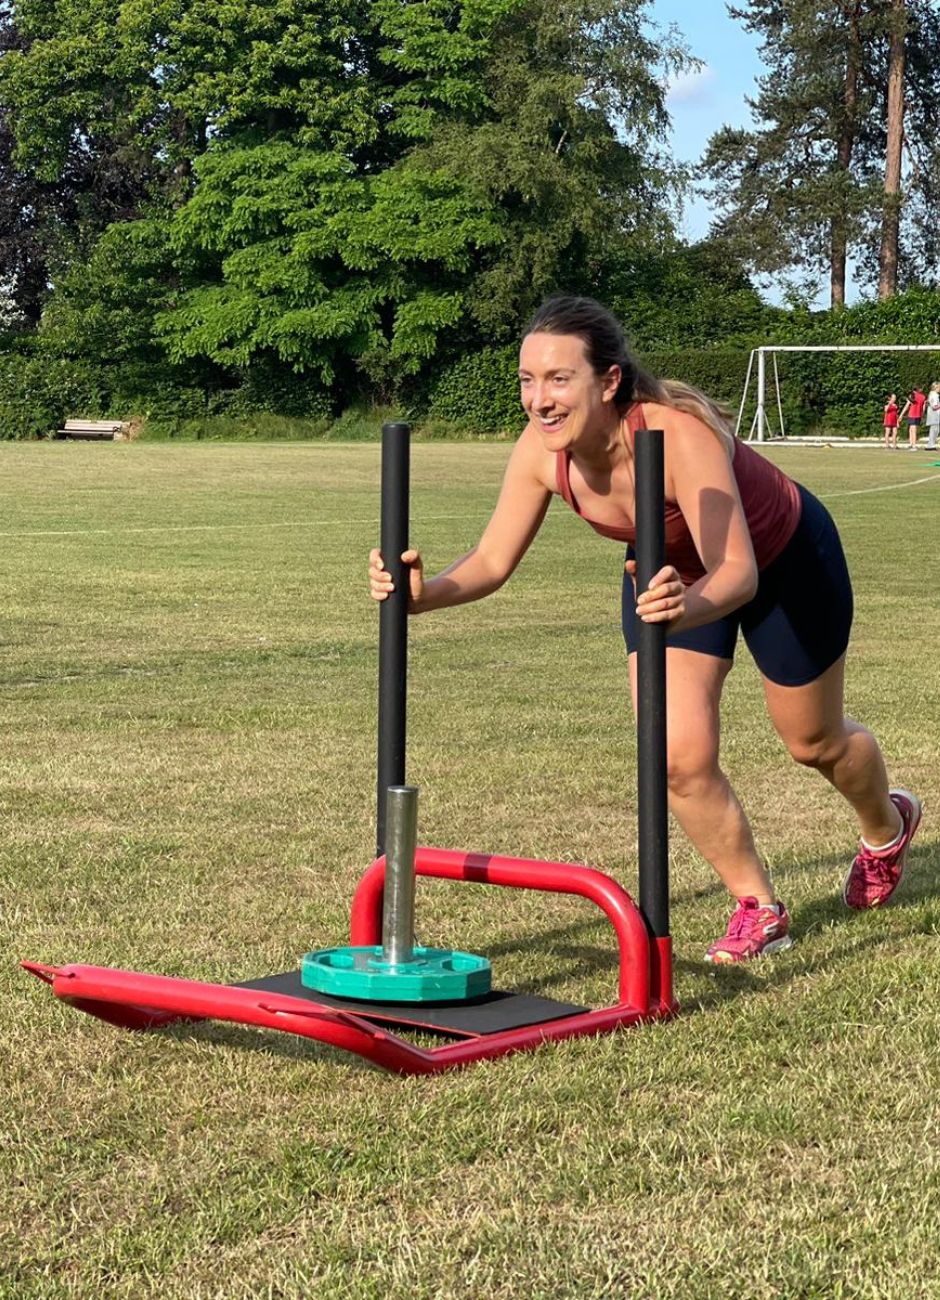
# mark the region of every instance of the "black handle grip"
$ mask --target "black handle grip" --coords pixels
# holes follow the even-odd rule
[[[391,575],[396,588],[380,605],[379,629],[378,735],[377,780],[376,851],[379,856],[385,851],[386,803],[388,787],[405,785],[405,753],[406,749],[408,570],[399,557],[408,547],[410,459],[410,425],[403,422],[388,422],[382,428],[381,507],[380,546],[385,566]]]
[[[668,816],[666,729],[666,683],[665,624],[649,624],[637,619],[638,848],[639,852],[639,905],[653,937],[669,936]],[[635,438],[635,497],[637,594],[644,592],[665,561],[663,430],[637,430]]]

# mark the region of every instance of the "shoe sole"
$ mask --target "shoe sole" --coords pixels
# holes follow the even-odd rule
[[[906,870],[908,853],[914,836],[920,824],[922,816],[922,804],[915,794],[905,789],[899,787],[890,789],[889,795],[896,795],[908,800],[914,811],[910,827],[908,839],[897,880],[891,892],[883,899],[864,907],[855,907],[848,901],[847,892],[852,870],[851,866],[844,880],[842,891],[842,899],[845,906],[854,911],[874,910],[885,905],[891,901],[903,880]]]
[[[790,935],[786,935],[769,943],[751,957],[733,958],[726,960],[717,959],[709,953],[705,953],[705,961],[710,964],[723,965],[734,965],[772,955],[785,951],[794,946],[794,940]]]

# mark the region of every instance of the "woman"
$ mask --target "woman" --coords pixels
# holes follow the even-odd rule
[[[909,449],[918,450],[918,433],[927,399],[922,390],[915,386],[900,413],[900,419],[907,418],[909,437]]]
[[[537,533],[553,494],[558,494],[600,534],[629,544],[634,541],[634,433],[643,426],[664,429],[667,563],[637,599],[634,588],[635,562],[628,548],[623,593],[623,624],[636,703],[636,620],[667,623],[667,736],[670,809],[700,852],[711,863],[737,903],[726,933],[707,949],[710,962],[737,962],[790,947],[789,918],[756,849],[745,813],[719,765],[719,703],[740,627],[760,670],[770,719],[796,761],[819,770],[855,808],[863,841],[842,887],[847,906],[864,909],[886,903],[898,886],[921,811],[917,799],[906,791],[889,789],[882,756],[872,733],[843,715],[843,668],[852,615],[851,587],[836,528],[821,503],[731,433],[719,406],[688,385],[656,380],[637,365],[612,314],[591,299],[560,297],[545,302],[528,325],[520,353],[521,398],[529,421],[509,459],[498,503],[477,546],[426,582],[417,550],[401,556],[410,567],[410,612],[418,614],[483,598],[506,582]],[[379,551],[370,553],[370,593],[380,601],[394,588]]]

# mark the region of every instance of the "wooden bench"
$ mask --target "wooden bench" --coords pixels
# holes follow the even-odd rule
[[[89,420],[67,419],[64,423],[64,427],[58,430],[56,436],[62,438],[85,440],[123,440],[126,436],[129,427],[127,423],[116,420],[93,421]]]

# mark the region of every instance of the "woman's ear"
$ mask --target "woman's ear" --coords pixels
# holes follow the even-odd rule
[[[616,397],[622,378],[622,371],[620,365],[612,365],[604,378],[604,382],[602,395],[604,402],[611,402]]]

